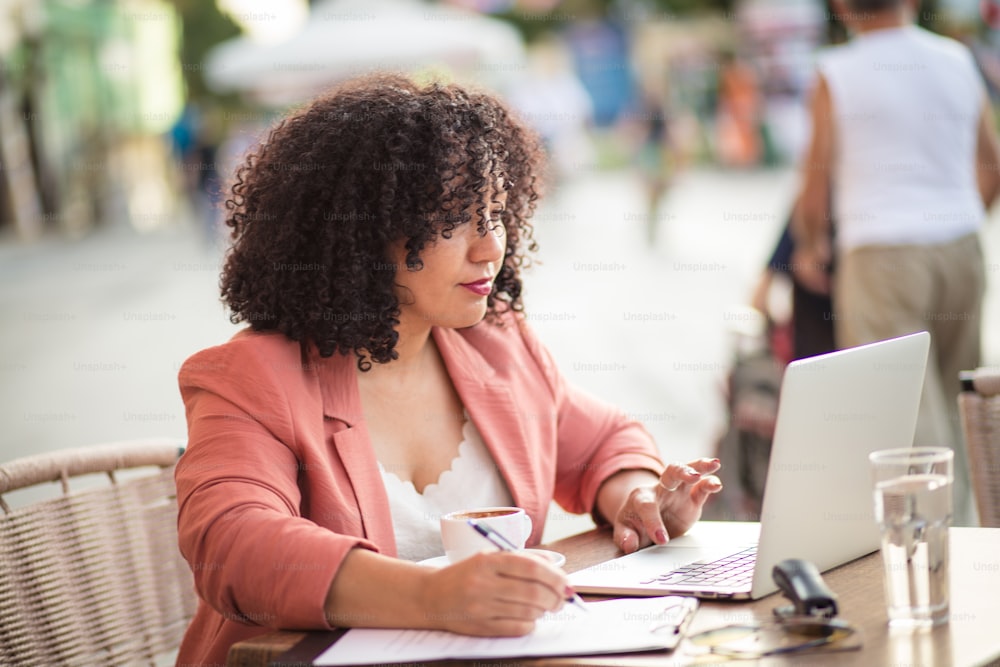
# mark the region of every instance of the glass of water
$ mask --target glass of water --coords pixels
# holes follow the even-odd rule
[[[949,551],[948,534],[952,513],[953,451],[946,447],[915,447],[872,452],[869,457],[874,485],[875,517],[881,530],[881,552],[884,564],[885,586],[890,626],[920,628],[947,623],[949,611]]]

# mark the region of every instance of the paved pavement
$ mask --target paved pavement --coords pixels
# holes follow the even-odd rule
[[[796,180],[789,170],[736,172],[702,169],[682,174],[656,214],[660,235],[652,248],[646,241],[647,217],[639,184],[627,172],[584,172],[553,191],[539,209],[535,225],[540,248],[535,266],[527,271],[525,300],[529,316],[569,379],[643,419],[668,458],[684,459],[709,453],[725,422],[721,390],[734,348],[733,329],[745,323],[740,310],[781,226]],[[29,245],[0,243],[0,300],[5,318],[0,334],[0,415],[5,431],[0,441],[0,461],[31,453],[114,440],[155,436],[185,437],[185,423],[175,375],[184,358],[199,349],[224,341],[235,331],[217,297],[219,251],[205,242],[194,225],[182,223],[145,234],[113,227],[77,241],[56,238]],[[986,360],[993,364],[1000,358],[1000,307],[992,287],[987,308]],[[1000,229],[994,223],[986,233],[989,276],[994,283],[1000,262]],[[555,512],[549,535],[563,534],[581,525]]]

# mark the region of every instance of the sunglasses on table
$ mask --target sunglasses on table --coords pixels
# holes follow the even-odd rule
[[[844,620],[832,618],[828,619],[808,617],[785,617],[761,623],[731,624],[699,632],[688,636],[689,645],[693,652],[740,659],[753,659],[818,649],[837,650],[851,650],[860,648],[860,642],[850,640],[857,639],[857,630]]]

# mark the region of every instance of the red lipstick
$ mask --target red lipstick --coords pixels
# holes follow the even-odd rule
[[[482,279],[468,283],[462,283],[461,286],[480,296],[488,296],[492,290],[492,280],[488,279]]]

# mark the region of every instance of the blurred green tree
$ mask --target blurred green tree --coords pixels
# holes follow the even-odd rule
[[[227,15],[220,11],[214,0],[172,0],[182,19],[181,61],[188,99],[197,102],[214,103],[225,107],[238,106],[238,102],[235,97],[228,95],[220,95],[209,88],[204,77],[204,60],[208,52],[219,43],[239,35],[241,30]]]
[[[651,15],[662,15],[682,17],[710,14],[731,14],[736,0],[562,0],[551,11],[531,14],[517,8],[496,15],[509,21],[518,27],[528,42],[532,42],[548,33],[559,29],[570,22],[588,18],[608,18],[612,19],[625,17],[635,20],[647,13]]]

